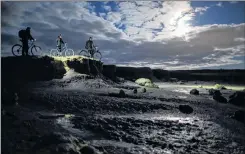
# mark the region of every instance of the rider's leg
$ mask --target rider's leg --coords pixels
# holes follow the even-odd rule
[[[24,56],[28,55],[28,40],[23,40],[23,46],[22,55]]]
[[[60,53],[61,51],[61,46],[58,46],[58,49]]]

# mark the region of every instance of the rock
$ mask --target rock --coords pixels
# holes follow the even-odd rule
[[[173,145],[171,144],[169,144],[168,147],[170,149],[174,149]]]
[[[137,89],[134,89],[133,92],[135,95],[137,93]]]
[[[140,78],[138,79],[134,82],[142,86],[145,86],[146,83],[152,83],[150,79],[144,78]]]
[[[237,120],[238,121],[245,123],[245,111],[241,110],[239,110],[234,113],[233,118]]]
[[[67,143],[65,144],[60,144],[55,147],[55,152],[58,154],[62,153],[73,154],[80,154],[80,152],[76,150],[78,149],[74,148],[77,147],[77,148],[79,147],[74,144],[71,144]]]
[[[234,93],[229,97],[229,103],[239,106],[243,106],[245,103],[245,92],[241,91],[238,91]]]
[[[143,88],[142,91],[144,94],[146,92],[146,88]]]
[[[228,89],[223,85],[217,84],[213,87],[215,87],[215,89],[220,89],[221,90]]]
[[[85,146],[80,149],[81,154],[97,154],[96,150],[92,147],[90,146]]]
[[[208,91],[210,96],[211,94],[213,96],[214,95],[219,96],[217,95],[222,95],[220,91],[215,89],[209,89]]]
[[[224,97],[220,95],[213,95],[213,99],[218,102],[223,103],[227,103],[227,99]]]
[[[122,90],[120,90],[119,93],[119,97],[125,97],[126,95],[124,91]]]
[[[179,111],[186,114],[189,114],[193,112],[193,108],[188,105],[179,105]]]
[[[199,95],[199,91],[196,89],[192,89],[190,92],[190,94],[195,95]]]

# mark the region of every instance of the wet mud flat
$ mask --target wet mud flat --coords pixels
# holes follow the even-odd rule
[[[216,102],[207,93],[207,89],[200,90],[200,95],[189,95],[189,88],[180,87],[171,88],[147,89],[145,93],[141,87],[129,82],[127,84],[107,82],[99,79],[89,79],[82,82],[78,80],[54,80],[46,82],[39,82],[34,85],[29,85],[28,90],[19,94],[19,98],[18,105],[3,105],[2,116],[2,153],[45,153],[88,154],[92,153],[117,154],[146,154],[205,153],[218,154],[226,153],[241,154],[245,152],[245,124],[230,117],[238,109],[244,110],[244,108],[235,106],[231,104],[225,104]],[[180,105],[188,105],[193,109],[191,113],[186,113],[180,110]],[[223,90],[224,96],[227,97],[233,92],[229,90]],[[137,93],[133,92],[132,87],[137,87]],[[124,91],[126,95],[119,95],[120,90]]]

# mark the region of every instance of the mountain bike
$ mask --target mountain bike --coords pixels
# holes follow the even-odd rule
[[[50,52],[50,56],[62,56],[63,52],[65,55],[66,56],[74,56],[74,51],[72,49],[68,49],[68,47],[66,46],[68,46],[66,42],[63,48],[61,48],[61,51],[58,47],[58,45],[56,49],[51,49]]]
[[[100,61],[102,57],[102,55],[99,50],[98,47],[94,47],[96,48],[93,50],[82,49],[79,53],[79,55],[80,55],[90,58],[96,59]]]
[[[30,51],[33,56],[35,55],[38,56],[42,56],[42,54],[41,47],[39,46],[37,46],[33,43],[37,40],[32,40],[34,41],[28,41],[29,45],[27,46],[29,46],[28,51],[29,53],[29,49],[31,49]],[[19,44],[16,44],[12,46],[12,54],[15,56],[21,56],[22,54],[22,50],[23,46]],[[20,41],[22,42],[21,38]]]

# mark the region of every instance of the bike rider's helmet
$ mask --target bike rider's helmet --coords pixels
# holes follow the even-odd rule
[[[27,27],[26,30],[30,31],[31,28],[29,27]]]
[[[92,37],[90,37],[89,40],[92,41]]]

